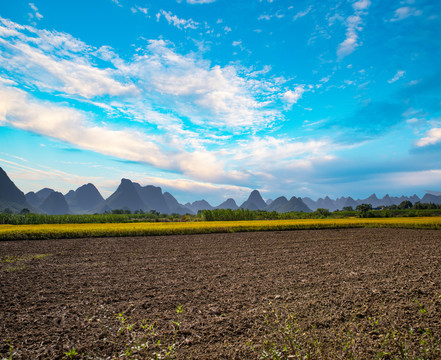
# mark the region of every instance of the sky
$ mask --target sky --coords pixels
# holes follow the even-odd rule
[[[123,177],[144,185],[156,185],[173,194],[182,203],[203,198],[216,205],[230,197],[242,202],[254,188],[266,199],[280,196],[364,198],[375,192],[378,196],[424,194],[426,190],[441,191],[441,2],[437,0],[368,0],[348,1],[266,0],[32,0],[0,1],[0,165],[23,192],[49,187],[65,193],[91,181],[106,198],[114,191]]]

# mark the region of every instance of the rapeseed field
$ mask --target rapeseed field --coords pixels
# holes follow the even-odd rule
[[[229,221],[196,222],[118,223],[57,224],[25,225],[0,225],[0,240],[31,239],[48,239],[71,238],[139,236],[196,234],[259,231],[322,229],[377,227],[431,229],[441,229],[441,217],[415,217],[413,218],[356,218],[334,219],[299,219],[277,220]]]

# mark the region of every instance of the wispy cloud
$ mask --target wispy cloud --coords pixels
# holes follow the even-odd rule
[[[168,23],[180,29],[189,29],[187,28],[193,29],[197,29],[199,25],[200,24],[196,22],[191,19],[185,19],[179,18],[175,15],[173,15],[169,10],[169,12],[162,10],[157,14],[157,16],[158,22],[162,14]]]
[[[332,146],[329,140],[318,140],[298,141],[294,139],[289,139],[285,137],[278,138],[270,136],[263,138],[255,137],[248,141],[241,143],[239,147],[235,149],[234,159],[242,161],[245,160],[255,165],[260,164],[266,164],[265,166],[269,168],[280,167],[280,163],[286,164],[286,162],[291,162],[295,159],[299,160],[294,164],[310,167],[310,162],[306,158],[311,159],[317,157],[327,157]],[[277,162],[271,161],[277,158]]]
[[[16,174],[14,174],[14,179],[24,179],[28,180],[30,179],[35,180],[46,181],[49,179],[53,179],[62,180],[67,182],[71,185],[78,184],[76,185],[81,185],[88,182],[100,179],[99,177],[87,177],[65,172],[60,170],[46,167],[42,169],[37,167],[39,166],[34,164],[31,166],[22,164],[8,160],[0,158],[0,163],[6,164],[11,167],[20,171]],[[21,160],[27,161],[23,159],[18,159]]]
[[[131,67],[138,78],[147,80],[145,86],[153,87],[161,94],[171,96],[180,112],[191,118],[197,124],[207,123],[212,126],[225,126],[230,128],[243,127],[261,127],[277,119],[281,114],[271,109],[265,109],[267,103],[258,101],[257,97],[264,95],[263,88],[268,89],[273,84],[263,81],[247,78],[245,74],[240,74],[241,69],[233,66],[221,67],[217,65],[213,66],[192,56],[181,55],[172,50],[167,43],[162,40],[150,41],[148,48],[150,55],[138,57]]]
[[[399,8],[395,10],[394,15],[391,19],[390,21],[398,21],[414,16],[418,16],[422,15],[422,11],[415,8],[413,7],[405,6]]]
[[[148,13],[148,8],[141,7],[137,5],[136,5],[132,7],[131,6],[131,10],[134,14],[135,13],[139,12],[144,14],[145,15],[149,14]]]
[[[346,24],[346,38],[343,42],[339,44],[337,51],[337,55],[340,60],[353,52],[355,48],[359,46],[359,32],[363,29],[362,26],[363,21],[362,17],[367,14],[367,10],[371,4],[370,0],[360,0],[353,3],[352,6],[355,11],[354,14],[346,18],[345,22]]]
[[[29,5],[33,11],[32,13],[29,13],[29,16],[31,20],[36,19],[36,20],[40,20],[44,17],[43,16],[39,11],[37,7],[36,7],[34,3],[29,3]]]
[[[401,78],[405,76],[405,71],[401,70],[398,70],[397,72],[392,79],[388,80],[388,83],[393,83],[397,81]]]
[[[113,3],[120,7],[124,7],[122,6],[124,5],[120,4],[119,0],[111,0]]]
[[[309,14],[312,9],[312,6],[309,6],[306,10],[298,12],[293,18],[294,21],[296,21],[296,20],[305,16]]]
[[[276,18],[280,19],[284,17],[285,15],[280,11],[276,12],[278,13],[272,14],[263,14],[258,17],[258,20],[271,20],[272,18]]]

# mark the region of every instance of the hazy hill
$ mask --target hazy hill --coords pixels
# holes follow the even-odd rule
[[[107,207],[107,208],[112,210],[117,209],[121,209],[133,211],[137,210],[150,211],[151,209],[148,205],[143,202],[134,184],[131,180],[126,179],[122,179],[120,184],[114,193],[102,203],[98,206],[101,208]],[[98,212],[105,211],[103,210]]]
[[[71,210],[76,213],[86,212],[94,208],[104,201],[104,199],[94,185],[89,183],[78,188],[75,191],[71,190],[64,196]]]
[[[137,183],[133,183],[142,201],[151,209],[156,211],[160,213],[169,213],[170,211],[168,207],[161,188],[149,185],[143,187]]]
[[[44,200],[40,207],[42,210],[48,214],[53,215],[58,215],[69,214],[70,210],[68,205],[63,195],[59,192],[53,191],[55,192],[51,192],[49,196]]]
[[[310,209],[314,211],[317,208],[316,203],[315,201],[308,197],[304,197],[303,199],[302,197],[302,200]]]
[[[41,202],[43,202],[50,194],[54,192],[54,190],[49,188],[43,188],[35,193],[38,198],[40,198]]]
[[[389,206],[394,204],[393,201],[393,199],[387,194],[380,200],[382,201],[380,201],[382,206]]]
[[[322,208],[330,210],[328,211],[333,211],[337,209],[337,204],[336,206],[335,201],[326,196],[325,198],[319,198],[316,202],[314,211],[315,210],[318,208]]]
[[[265,210],[270,212],[275,211],[279,212],[279,209],[286,205],[288,202],[287,198],[285,196],[281,196],[271,202],[265,209]]]
[[[421,201],[421,199],[415,194],[413,195],[410,197],[409,196],[409,201],[413,202],[411,203],[413,204],[419,201]]]
[[[352,197],[341,197],[334,200],[327,196],[324,198],[320,198],[316,201],[315,201],[308,197],[303,198],[302,200],[310,209],[314,211],[318,208],[324,208],[333,211],[337,209],[341,210],[345,207],[351,207],[354,209],[359,205],[364,203],[367,204],[371,204],[374,208],[383,206],[398,205],[402,202],[408,200],[412,202],[412,204],[420,200],[418,196],[414,195],[410,197],[403,196],[399,197],[392,197],[387,194],[382,198],[380,200],[374,193],[367,198],[354,200]],[[433,200],[438,201],[437,198]],[[427,202],[422,200],[421,200],[421,202]],[[426,198],[430,200],[430,197]]]
[[[354,210],[358,204],[359,205],[352,197],[342,197],[335,200],[335,204],[337,208],[337,209],[341,210],[345,207],[352,207]]]
[[[421,200],[421,203],[428,203],[441,204],[441,196],[438,196],[426,193]]]
[[[228,199],[219,205],[214,208],[219,209],[227,209],[236,210],[239,208],[234,199],[230,198],[228,198]]]
[[[178,203],[178,202],[170,193],[166,192],[165,191],[164,196],[167,205],[169,209],[169,213],[175,213],[183,215],[188,214],[194,214],[193,211],[182,205]]]
[[[293,196],[291,199],[277,210],[275,211],[282,213],[294,211],[309,212],[311,212],[311,209],[304,203],[300,197],[298,198]]]
[[[354,209],[359,205],[352,197],[348,197],[341,208],[339,209],[342,210],[343,208],[344,207],[352,207]]]
[[[196,214],[201,210],[211,210],[215,208],[209,204],[206,200],[200,200],[192,203],[189,203],[185,204],[185,208],[186,207],[193,211],[192,212]]]
[[[29,193],[25,194],[26,201],[31,205],[35,207],[39,207],[40,206],[42,202],[41,198],[38,197],[35,193],[36,192],[27,192]]]
[[[135,211],[140,210],[146,211],[155,210],[161,213],[196,214],[199,210],[210,209],[238,209],[237,203],[231,197],[216,207],[211,206],[207,201],[201,200],[182,205],[168,192],[162,194],[162,188],[151,185],[142,186],[127,179],[122,179],[120,184],[114,193],[105,201],[94,185],[89,183],[69,192],[64,196],[49,188],[44,188],[35,193],[30,191],[25,195],[15,185],[2,168],[0,168],[0,211],[9,208],[15,212],[20,212],[23,208],[27,208],[33,212],[43,211],[52,214],[104,212],[119,209]],[[283,212],[296,211],[314,211],[318,208],[324,208],[332,211],[350,206],[355,209],[360,204],[365,203],[370,204],[374,207],[397,205],[404,201],[409,201],[413,204],[417,202],[441,204],[441,194],[433,191],[426,193],[421,200],[416,194],[409,197],[405,196],[398,197],[386,195],[380,199],[374,193],[365,199],[354,199],[350,197],[341,197],[334,200],[327,196],[316,201],[308,197],[302,198],[293,197],[288,201],[286,197],[282,196],[274,200],[269,200],[265,202],[257,190],[253,190],[245,202],[240,207],[245,209]]]
[[[240,207],[240,208],[252,210],[261,210],[266,209],[267,205],[257,190],[253,190],[248,198]]]

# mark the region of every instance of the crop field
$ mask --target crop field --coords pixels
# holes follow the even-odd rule
[[[435,359],[441,358],[441,234],[440,230],[385,228],[319,229],[316,230],[219,233],[188,235],[152,236],[0,241],[0,358],[19,359]],[[192,227],[196,224],[172,224]]]
[[[441,229],[441,217],[408,217],[404,218],[363,218],[327,219],[299,219],[277,220],[231,221],[186,222],[106,223],[62,224],[18,225],[0,225],[0,240],[29,239],[49,239],[118,236],[138,236],[219,233],[254,231],[292,230],[311,229],[327,229],[369,227],[411,228],[432,229]]]

